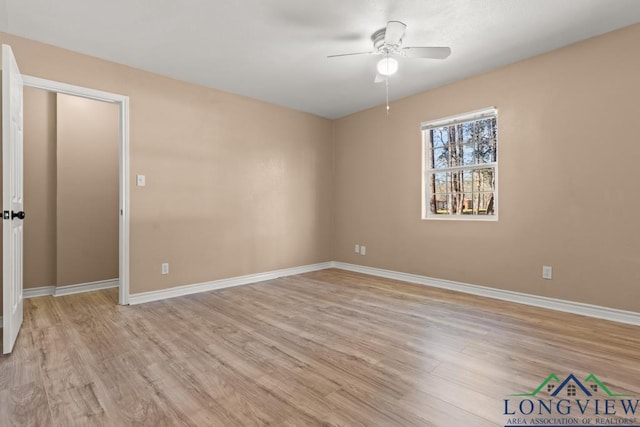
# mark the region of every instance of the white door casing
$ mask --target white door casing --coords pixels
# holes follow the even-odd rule
[[[23,164],[23,80],[10,46],[2,45],[2,113],[3,199],[3,353],[8,355],[12,350],[23,322],[23,235],[24,231]]]

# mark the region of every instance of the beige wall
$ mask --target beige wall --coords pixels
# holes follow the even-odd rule
[[[11,45],[23,74],[129,95],[131,111],[131,174],[146,174],[147,186],[141,189],[131,182],[131,292],[135,293],[247,274],[327,261],[332,259],[331,211],[331,167],[332,155],[331,122],[325,119],[258,101],[178,81],[6,34],[0,33],[0,42]],[[170,262],[171,275],[160,275],[161,262]]]
[[[57,94],[57,286],[63,286],[118,278],[118,232],[119,228],[118,175],[118,146],[119,114],[118,105],[61,94]]]
[[[30,288],[55,285],[56,281],[56,94],[31,88],[24,89],[24,189],[26,218],[24,236],[24,288]]]
[[[116,105],[59,94],[52,93],[27,87],[24,92],[24,130],[25,194],[27,218],[25,222],[24,251],[24,289],[46,286],[60,286],[118,278],[118,110]]]
[[[336,260],[509,290],[636,311],[640,311],[640,234],[637,221],[640,205],[636,167],[640,153],[637,125],[640,109],[640,55],[636,54],[640,40],[640,24],[393,103],[389,118],[381,106],[334,121],[335,155],[334,217],[335,256]],[[499,222],[421,221],[421,122],[493,106],[499,109]],[[541,265],[554,266],[553,281],[541,279]],[[359,256],[353,253],[354,243],[366,244],[367,256]]]

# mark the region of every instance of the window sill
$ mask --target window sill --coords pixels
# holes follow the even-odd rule
[[[435,215],[433,216],[427,216],[422,218],[422,220],[451,221],[463,221],[498,222],[498,215],[479,215],[475,216],[469,215]]]

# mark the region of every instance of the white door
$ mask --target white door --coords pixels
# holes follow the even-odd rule
[[[12,351],[23,320],[23,227],[24,211],[23,188],[23,81],[10,46],[2,45],[2,129],[3,227],[3,353],[6,354]]]

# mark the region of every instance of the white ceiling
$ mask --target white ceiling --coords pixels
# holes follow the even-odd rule
[[[157,73],[331,118],[336,118],[383,103],[385,99],[384,84],[374,84],[376,56],[366,56],[326,59],[326,55],[371,50],[370,35],[392,19],[407,23],[403,46],[450,46],[453,54],[446,60],[401,59],[399,72],[390,79],[390,96],[396,99],[563,46],[640,21],[640,0],[107,0],[0,0],[0,30]]]

